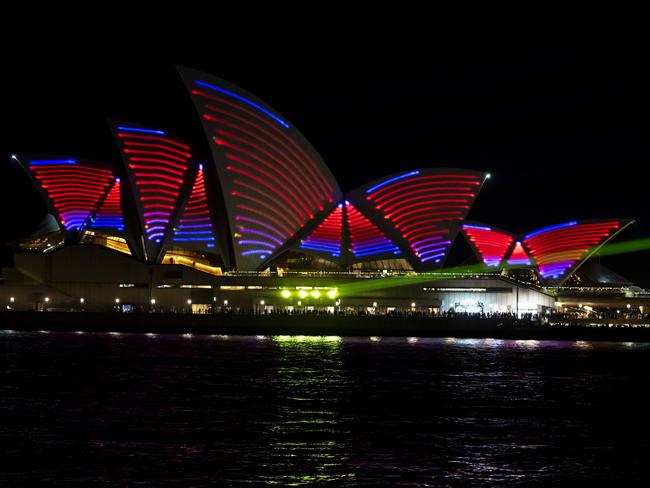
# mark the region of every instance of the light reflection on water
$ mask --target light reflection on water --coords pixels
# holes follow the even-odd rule
[[[11,486],[40,483],[87,487],[88,481],[100,479],[113,486],[322,486],[510,486],[621,483],[629,487],[645,476],[645,457],[650,448],[645,387],[650,379],[650,345],[646,343],[616,343],[444,338],[301,336],[203,336],[118,334],[45,333],[0,332],[0,441],[5,447],[0,484]]]
[[[345,469],[340,462],[349,458],[345,451],[345,439],[350,434],[341,425],[337,406],[338,390],[348,388],[349,381],[344,374],[340,348],[341,338],[337,336],[300,336],[274,336],[273,340],[279,348],[274,374],[275,380],[274,388],[278,393],[276,408],[276,421],[268,426],[268,434],[271,438],[269,459],[262,467],[271,468],[271,474],[263,474],[259,477],[268,485],[299,486],[354,480],[354,474],[350,468]]]

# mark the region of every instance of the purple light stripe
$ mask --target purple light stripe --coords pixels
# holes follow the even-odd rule
[[[266,223],[262,222],[258,220],[243,216],[238,216],[234,217],[236,221],[243,221],[256,224],[274,232],[283,239],[287,236],[276,228]]]
[[[181,229],[211,229],[212,227],[211,223],[201,224],[187,225],[183,223],[181,224],[180,224],[178,228]]]
[[[248,251],[245,251],[240,254],[243,256],[255,254],[262,254],[267,255],[269,254],[269,250],[252,250]]]
[[[425,262],[430,260],[432,259],[436,259],[436,262],[439,262],[441,260],[435,258],[441,258],[446,254],[442,253],[434,255],[425,257],[420,260],[421,262]]]
[[[189,223],[196,222],[201,222],[208,221],[209,223],[209,217],[203,217],[199,218],[193,218],[189,219],[185,218],[180,219],[180,220],[182,223],[191,222]]]
[[[262,241],[254,240],[239,240],[238,243],[240,245],[248,245],[255,244],[263,246],[266,246],[274,250],[277,246],[273,244]]]
[[[277,243],[278,245],[282,245],[282,241],[271,235],[267,233],[258,230],[246,228],[243,228],[239,231],[242,233],[248,233],[262,236],[267,238],[272,241]]]
[[[442,251],[444,255],[445,250],[446,252],[446,247],[439,247],[441,248],[430,249],[426,251],[418,253],[418,257],[423,258],[421,257],[427,256],[433,253],[435,253],[441,251]]]
[[[415,248],[419,246],[419,244],[427,242],[438,241],[436,240],[441,240],[444,238],[441,236],[432,236],[434,237],[430,237],[416,241],[414,241],[411,245],[412,248]]]
[[[446,240],[448,241],[434,242],[436,243],[427,244],[423,246],[418,246],[417,248],[418,252],[422,251],[423,250],[429,249],[433,247],[444,245],[450,245],[452,241],[450,240]]]

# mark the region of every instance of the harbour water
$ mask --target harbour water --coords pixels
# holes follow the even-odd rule
[[[7,486],[280,486],[570,486],[619,482],[626,486],[645,486],[650,438],[646,390],[650,377],[650,343],[638,343],[353,337],[180,335],[19,332],[0,332],[0,399],[3,458],[0,484]]]

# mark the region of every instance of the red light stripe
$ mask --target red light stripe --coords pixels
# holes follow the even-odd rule
[[[267,220],[286,231],[288,235],[293,235],[295,226],[291,221],[287,219],[284,213],[282,213],[274,207],[270,207],[260,200],[252,196],[239,192],[233,192],[234,196],[238,196],[244,199],[257,204],[264,208],[266,208],[277,217],[272,217],[269,213],[265,213],[258,209],[252,209],[243,205],[239,205],[237,207],[246,208],[251,212],[263,217]]]
[[[166,166],[178,169],[184,172],[187,168],[187,165],[183,165],[173,162],[158,158],[150,158],[132,157],[128,157],[129,161],[137,163],[142,162],[149,162],[161,164],[165,164]]]
[[[478,189],[462,185],[472,185],[475,183],[477,187],[481,184],[477,182],[470,182],[449,180],[443,180],[441,181],[436,181],[412,182],[404,181],[404,185],[400,185],[400,188],[392,189],[388,188],[390,191],[373,198],[367,197],[367,199],[372,200],[378,204],[384,204],[397,198],[400,198],[405,192],[426,191],[427,187],[431,191],[435,191],[436,187],[443,185],[447,186],[454,185],[460,185],[459,188],[463,188],[471,192]]]
[[[331,195],[333,189],[316,164],[300,145],[299,145],[284,132],[264,118],[237,103],[226,100],[194,90],[193,94],[199,95],[218,102],[222,104],[236,109],[250,116],[254,119],[261,123],[263,127],[267,127],[277,136],[282,140],[291,145],[297,152],[299,159],[314,178],[327,188],[329,192],[327,196],[329,202],[332,201]],[[257,130],[264,131],[260,126]]]
[[[451,179],[456,184],[481,185],[475,175],[447,174],[438,174],[436,175],[420,175],[395,181],[379,188],[370,194],[367,198],[371,200],[375,200],[390,191],[403,191],[405,187],[418,183],[431,180],[435,181],[444,178]]]
[[[284,161],[288,161],[294,169],[301,176],[296,180],[301,182],[304,193],[310,197],[311,205],[316,207],[320,210],[324,209],[317,196],[320,191],[326,200],[328,196],[327,190],[319,189],[309,178],[304,178],[304,168],[299,162],[284,151],[278,148],[278,146],[271,143],[266,139],[258,135],[254,132],[246,129],[237,124],[222,119],[218,119],[209,115],[205,115],[206,119],[226,126],[245,134],[263,144],[271,150],[276,152]],[[262,149],[240,137],[239,140],[257,148],[261,152]],[[276,158],[273,158],[275,160],[289,171],[285,163],[281,162]],[[286,147],[276,138],[271,139],[286,149]],[[233,134],[220,130],[215,131],[223,135]],[[259,130],[256,126],[243,119],[245,123]],[[265,134],[268,136],[273,137],[271,134]],[[272,157],[272,155],[267,156]]]
[[[435,191],[459,191],[472,193],[472,191],[476,189],[466,186],[445,186],[438,188],[434,187],[429,183],[409,186],[408,193],[410,195],[426,193],[431,193]],[[387,204],[398,201],[403,197],[403,192],[398,191],[396,192],[390,192],[395,194],[389,198],[386,197],[389,195],[384,195],[384,197],[375,199],[377,208],[385,207]]]
[[[236,166],[230,165],[226,169],[236,172],[241,175],[245,176],[268,188],[276,194],[288,204],[298,215],[303,221],[314,217],[313,216],[305,213],[304,209],[299,208],[293,200],[285,193],[288,191],[285,185],[280,185],[284,191],[282,191],[267,181],[255,175]],[[226,157],[232,161],[237,162],[253,169],[263,174],[266,174],[262,169],[242,159],[230,154],[226,154]],[[280,182],[274,179],[273,182],[280,184]]]
[[[289,159],[296,167],[299,172],[304,173],[305,171],[310,172],[309,166],[294,149],[290,147],[284,142],[259,126],[241,117],[227,111],[221,110],[208,106],[208,108],[240,121],[248,125],[271,139],[292,155],[294,159]],[[316,195],[320,195],[326,200],[332,202],[331,193],[333,190],[326,180],[324,186],[322,182],[319,184],[319,178],[314,179],[314,174],[309,175],[304,175],[300,178],[306,185],[310,187],[312,192]],[[204,119],[217,123],[221,120],[208,114],[203,114]],[[272,144],[267,143],[269,146],[274,147]],[[320,175],[320,170],[317,169]]]
[[[234,144],[225,145],[255,159],[277,173],[294,187],[301,201],[304,202],[303,206],[309,209],[314,209],[322,210],[324,206],[312,195],[307,192],[295,182],[303,181],[302,174],[298,173],[283,161],[278,158],[269,152],[250,142],[242,138],[223,130],[215,131],[223,137],[229,138],[247,145],[270,159],[277,164],[270,163],[266,160]],[[278,170],[277,165],[280,165],[285,171]],[[292,176],[287,178],[288,173]]]
[[[191,153],[186,152],[173,148],[168,147],[161,144],[150,143],[146,143],[130,141],[125,141],[124,144],[126,146],[140,148],[153,148],[158,149],[165,152],[181,158],[182,160],[186,160],[191,158]],[[133,151],[130,149],[125,151],[131,153]],[[143,149],[143,151],[150,151],[146,149]]]
[[[293,236],[293,232],[290,227],[288,227],[284,224],[273,219],[270,219],[274,225],[280,229],[274,233],[284,239],[289,235]],[[257,208],[250,207],[241,204],[237,204],[235,208],[252,213],[264,218],[267,218],[267,216]],[[263,226],[270,230],[271,225],[265,224],[269,227]],[[284,231],[284,233],[279,233],[280,230]]]
[[[256,197],[255,202],[270,210],[274,213],[278,215],[289,225],[292,230],[300,227],[304,223],[298,221],[295,215],[290,214],[284,210],[284,207],[281,202],[273,195],[267,193],[261,188],[249,184],[243,181],[235,179],[233,180],[233,184],[246,189],[266,199],[268,201],[264,202]],[[238,192],[232,192],[233,196],[238,196],[245,198],[251,199],[254,197]]]
[[[123,152],[127,154],[130,159],[136,161],[135,157],[141,157],[139,156],[130,156],[133,155],[139,155],[156,156],[173,160],[178,162],[185,163],[187,160],[187,158],[177,156],[169,153],[157,151],[142,150],[128,149],[124,149]]]
[[[189,152],[192,150],[189,146],[182,144],[177,141],[165,137],[149,135],[139,135],[128,133],[119,132],[118,135],[119,138],[130,139],[148,140],[167,143],[181,148]]]
[[[259,167],[244,159],[228,153],[225,155],[230,159],[244,164],[250,168],[254,169],[283,188],[290,195],[295,197],[296,193],[291,191],[284,181],[286,178],[286,173],[281,172],[272,164],[267,161],[260,158],[249,152],[242,149],[235,145],[222,141],[223,145],[250,157],[277,173],[277,175],[272,174],[268,171]],[[309,201],[301,196],[301,199],[296,198],[296,203],[301,205],[302,211],[309,215],[313,214]],[[296,190],[297,188],[291,181],[291,177],[288,180]]]

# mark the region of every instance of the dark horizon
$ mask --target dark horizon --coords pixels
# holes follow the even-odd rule
[[[133,58],[87,61],[78,59],[22,60],[5,80],[3,97],[5,128],[1,146],[4,220],[12,238],[30,231],[46,210],[36,189],[9,158],[12,153],[35,153],[86,157],[115,164],[120,162],[106,119],[124,120],[169,130],[190,142],[202,159],[209,160],[209,151],[197,116],[174,66],[183,65],[205,71],[234,83],[264,100],[294,124],[321,154],[345,192],[381,176],[417,167],[452,166],[490,172],[492,176],[479,196],[468,218],[518,233],[569,220],[606,217],[629,218],[637,222],[616,239],[620,241],[650,236],[650,218],[643,198],[650,150],[644,140],[650,103],[645,75],[632,53],[625,57],[604,53],[547,50],[499,57],[481,53],[470,58],[451,55],[418,63],[404,60],[397,65],[377,58],[355,63],[352,55],[296,61],[264,58],[244,66],[233,58],[170,56],[169,61],[152,62]],[[639,264],[650,256],[647,252],[604,258],[602,263],[642,286],[650,286],[650,279]],[[459,238],[450,265],[470,255]]]

